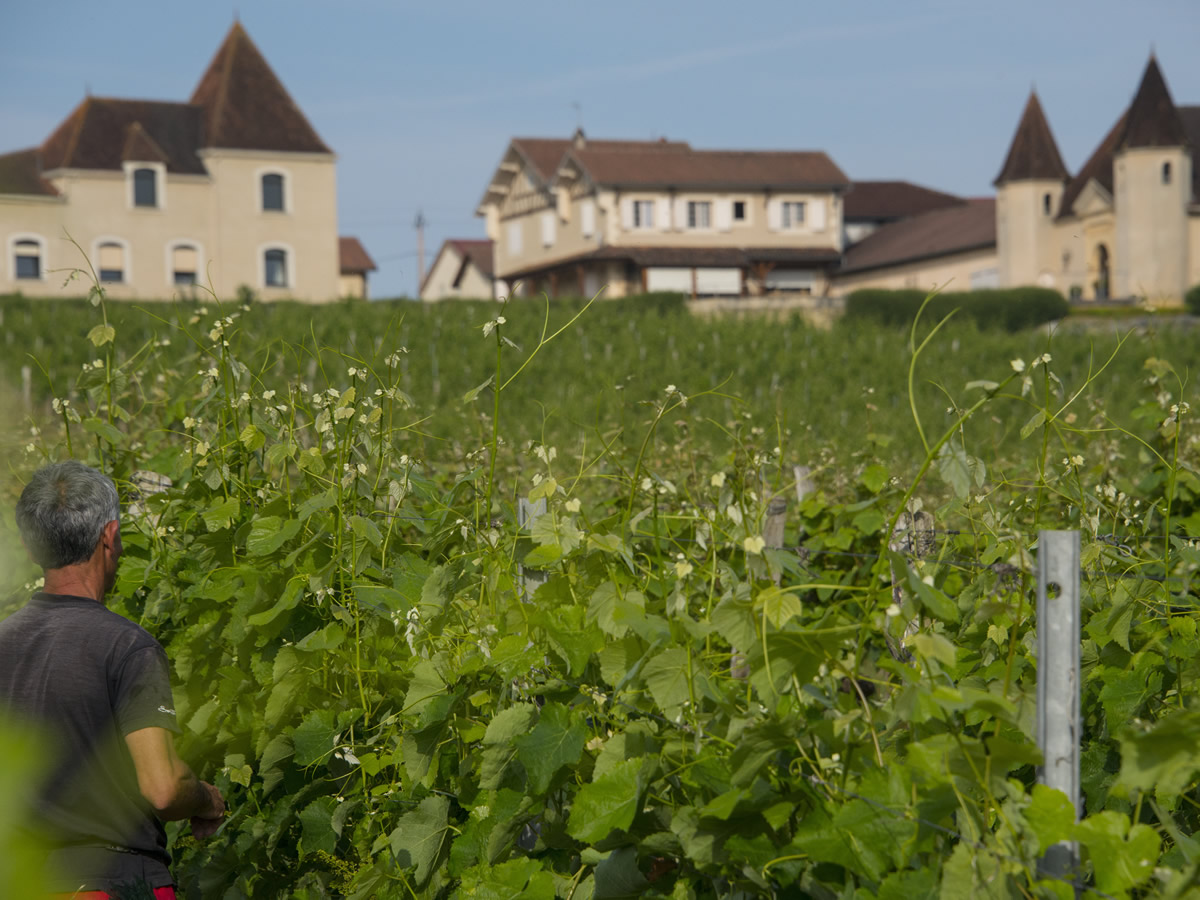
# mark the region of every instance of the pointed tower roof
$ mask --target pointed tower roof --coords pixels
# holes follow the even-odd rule
[[[204,108],[204,147],[292,152],[331,153],[298,107],[239,22],[235,22],[196,88],[190,102]]]
[[[1122,149],[1144,147],[1181,147],[1187,144],[1186,132],[1178,111],[1172,99],[1155,57],[1151,55],[1138,90],[1130,107],[1124,132],[1118,145]]]
[[[994,182],[996,186],[1015,181],[1026,180],[1067,180],[1070,176],[1063,162],[1056,143],[1035,91],[1032,90],[1010,147],[1004,166]]]

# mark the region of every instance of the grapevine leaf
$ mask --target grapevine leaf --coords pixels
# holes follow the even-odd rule
[[[295,607],[302,597],[305,580],[302,576],[295,576],[288,581],[287,586],[275,604],[269,609],[248,617],[247,622],[251,627],[260,627],[268,624],[281,614]]]
[[[658,654],[648,661],[643,671],[643,676],[656,704],[661,708],[669,711],[677,709],[690,698],[688,663],[688,655],[685,649],[675,647]]]
[[[113,446],[121,445],[125,435],[112,425],[96,417],[90,417],[82,420],[82,425],[85,430],[98,436]]]
[[[88,333],[87,338],[94,346],[99,347],[111,342],[115,339],[115,329],[112,325],[104,324],[99,324],[92,328]]]
[[[304,854],[319,851],[331,854],[336,850],[337,836],[333,827],[332,819],[337,803],[333,797],[326,796],[313,801],[299,813],[298,818],[303,828],[299,846],[299,853],[302,858]]]
[[[247,554],[251,557],[267,556],[276,551],[299,532],[302,524],[296,519],[283,520],[277,516],[261,516],[254,520],[246,540]]]
[[[802,612],[801,602],[795,594],[778,586],[773,585],[763,590],[756,599],[756,605],[760,606],[767,619],[778,629],[782,628],[791,618],[800,616]]]
[[[1162,796],[1178,796],[1190,784],[1200,767],[1200,712],[1177,712],[1157,722],[1152,728],[1140,733],[1124,733],[1121,738],[1121,767],[1116,784],[1132,789],[1147,791],[1156,790]]]
[[[295,753],[295,760],[298,765],[306,767],[321,761],[332,752],[338,734],[334,712],[327,709],[311,712],[291,735]]]
[[[1096,888],[1107,893],[1124,895],[1127,890],[1151,878],[1161,850],[1161,841],[1157,832],[1150,826],[1139,823],[1131,827],[1129,817],[1123,813],[1107,810],[1089,817],[1075,827],[1076,838],[1087,847],[1093,865]]]
[[[628,829],[640,807],[642,759],[631,759],[619,763],[598,779],[580,788],[571,807],[567,828],[569,835],[585,843],[595,843],[609,836],[612,831]]]
[[[449,799],[441,795],[430,795],[421,801],[417,809],[400,817],[397,826],[390,834],[389,844],[397,864],[403,869],[414,869],[414,880],[417,887],[423,887],[429,879],[446,841],[449,829],[447,822]]]
[[[1068,797],[1061,791],[1038,783],[1033,788],[1031,793],[1032,801],[1024,813],[1025,820],[1036,837],[1039,845],[1038,853],[1043,856],[1049,847],[1059,842],[1072,839],[1076,816],[1074,806]]]
[[[480,786],[486,789],[499,789],[509,772],[511,765],[517,758],[517,749],[514,743],[514,738],[529,732],[537,715],[537,708],[531,704],[520,704],[501,711],[489,724],[483,739],[484,749],[480,767]]]
[[[231,497],[210,506],[202,515],[206,526],[210,532],[229,527],[231,523],[238,515],[240,507],[237,498]]]
[[[581,723],[573,722],[567,708],[557,703],[550,703],[542,708],[537,724],[530,733],[517,735],[514,739],[518,758],[526,770],[532,790],[540,795],[547,791],[554,776],[562,767],[578,764],[587,738],[587,732]]]
[[[239,440],[247,450],[252,452],[261,448],[265,443],[265,435],[252,423],[246,426],[239,435]]]

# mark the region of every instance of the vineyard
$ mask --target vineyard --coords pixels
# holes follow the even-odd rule
[[[126,496],[125,553],[111,606],[154,632],[172,659],[183,757],[224,791],[232,812],[217,836],[202,844],[171,826],[182,897],[778,898],[1027,898],[1200,896],[1200,640],[1200,439],[1194,426],[1196,331],[1184,317],[1138,329],[996,331],[923,317],[904,330],[846,320],[823,332],[795,320],[697,319],[670,298],[573,304],[346,304],[330,307],[196,303],[122,305],[98,302],[0,301],[6,479],[0,491],[0,611],[22,604],[34,579],[13,537],[12,508],[23,475],[46,460],[76,456],[111,473]],[[1034,559],[1039,529],[1079,529],[1083,564],[1083,818],[1064,795],[1037,785]],[[1079,842],[1085,866],[1074,880],[1040,874],[1038,858],[1062,840]],[[6,759],[33,758],[26,745],[5,736]]]

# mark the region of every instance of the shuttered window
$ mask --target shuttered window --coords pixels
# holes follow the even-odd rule
[[[521,223],[518,221],[513,221],[507,227],[507,255],[516,257],[522,254],[523,250],[523,237]]]
[[[581,233],[584,238],[589,238],[593,236],[596,228],[595,223],[595,203],[591,200],[586,200],[581,203],[580,210],[580,221]]]
[[[15,242],[14,251],[14,267],[16,279],[40,279],[42,275],[42,265],[41,246],[38,242],[30,240],[24,240]]]
[[[172,249],[172,262],[173,284],[178,285],[192,285],[197,283],[198,261],[198,254],[195,247],[187,245],[178,245]]]
[[[100,281],[107,283],[120,283],[125,281],[125,248],[120,244],[112,242],[101,243],[98,249],[98,272]]]
[[[556,217],[554,212],[544,212],[541,218],[541,226],[542,242],[544,247],[549,247],[554,244],[556,235]]]

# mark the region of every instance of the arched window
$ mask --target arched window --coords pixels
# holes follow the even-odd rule
[[[13,246],[13,270],[16,279],[40,280],[42,276],[42,247],[40,242],[30,239],[23,239],[15,242]]]
[[[98,273],[100,281],[104,283],[123,283],[126,279],[125,273],[126,267],[126,253],[125,248],[122,244],[110,241],[99,244],[98,251]]]
[[[285,211],[284,184],[284,175],[277,173],[268,173],[261,176],[261,187],[262,207],[263,211]]]
[[[288,287],[287,260],[287,251],[279,248],[274,248],[264,251],[264,282],[267,287]]]
[[[198,260],[198,252],[195,246],[187,244],[178,244],[172,248],[171,254],[172,276],[172,283],[178,286],[193,285],[197,284]]]
[[[134,170],[133,175],[134,203],[135,207],[148,207],[153,208],[158,206],[157,191],[157,172],[151,168],[139,168]]]
[[[1161,175],[1161,180],[1164,185],[1167,185],[1171,183],[1172,175],[1172,170],[1171,163],[1168,161],[1162,164]]]

